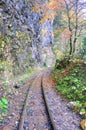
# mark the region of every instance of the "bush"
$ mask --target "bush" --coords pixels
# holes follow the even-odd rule
[[[64,59],[60,60],[57,59],[55,65],[55,69],[60,69],[68,67],[67,66],[70,62],[69,63],[70,59],[69,57],[65,57]]]

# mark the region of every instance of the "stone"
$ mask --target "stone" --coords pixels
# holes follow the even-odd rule
[[[21,87],[17,84],[13,84],[15,85],[13,87],[17,89]]]
[[[83,130],[86,130],[86,119],[85,119],[81,121],[80,124],[80,125]]]
[[[67,104],[68,108],[69,108],[73,109],[76,105],[77,107],[77,103],[74,101],[72,101]]]
[[[81,111],[79,111],[81,112],[78,114],[83,115],[86,113]]]

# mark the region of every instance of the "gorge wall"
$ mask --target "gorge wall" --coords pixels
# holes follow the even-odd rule
[[[46,65],[47,66],[51,66],[54,62],[54,56],[51,47],[52,42],[53,44],[53,20],[50,21],[48,18],[42,23],[40,22],[44,15],[44,11],[40,12],[33,11],[33,10],[36,5],[36,4],[45,5],[48,1],[49,0],[45,0],[44,2],[40,0],[36,1],[38,0],[32,1],[34,0],[0,0],[0,68],[1,72],[7,73],[5,75],[10,72],[10,73],[14,73],[15,75],[19,73],[27,71],[29,68],[30,67]],[[38,10],[40,9],[38,6]]]

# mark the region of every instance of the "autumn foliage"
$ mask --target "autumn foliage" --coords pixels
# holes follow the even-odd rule
[[[57,15],[58,16],[60,14],[62,18],[63,23],[63,27],[59,28],[61,29],[54,30],[54,34],[61,34],[61,38],[63,39],[67,39],[69,43],[70,48],[70,52],[69,53],[71,54],[75,52],[76,45],[78,38],[81,34],[83,30],[84,21],[83,18],[83,10],[82,12],[83,8],[83,3],[80,2],[82,1],[76,0],[49,0],[46,2],[43,0],[40,1],[44,4],[35,3],[35,5],[32,9],[32,11],[33,11],[37,13],[41,13],[42,14],[42,18],[40,19],[40,23],[43,23],[47,21],[47,20],[49,21],[53,21]]]
[[[40,22],[45,22],[47,19],[51,21],[52,19],[53,21],[56,15],[57,14],[55,13],[60,11],[64,0],[59,1],[61,0],[47,0],[49,1],[45,4],[44,2],[44,4],[40,4],[36,3],[32,10],[33,11],[37,13],[42,13],[43,15],[43,16]]]

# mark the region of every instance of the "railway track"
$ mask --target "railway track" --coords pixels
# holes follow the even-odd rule
[[[46,105],[46,104],[43,93],[42,84],[42,77],[43,73],[42,73],[38,75],[33,81],[30,86],[28,90],[28,93],[26,97],[25,102],[22,113],[19,124],[18,129],[19,130],[53,130],[53,126],[52,126],[48,111]]]
[[[37,74],[39,75],[35,77],[29,86],[27,95],[26,96],[25,102],[22,113],[20,119],[19,124],[16,130],[80,130],[79,124],[80,118],[69,110],[66,106],[66,105],[60,97],[56,95],[56,91],[52,91],[55,90],[51,81],[50,83],[51,79],[50,80],[49,75],[51,71],[49,70],[48,70],[44,72],[40,72],[40,74]]]

